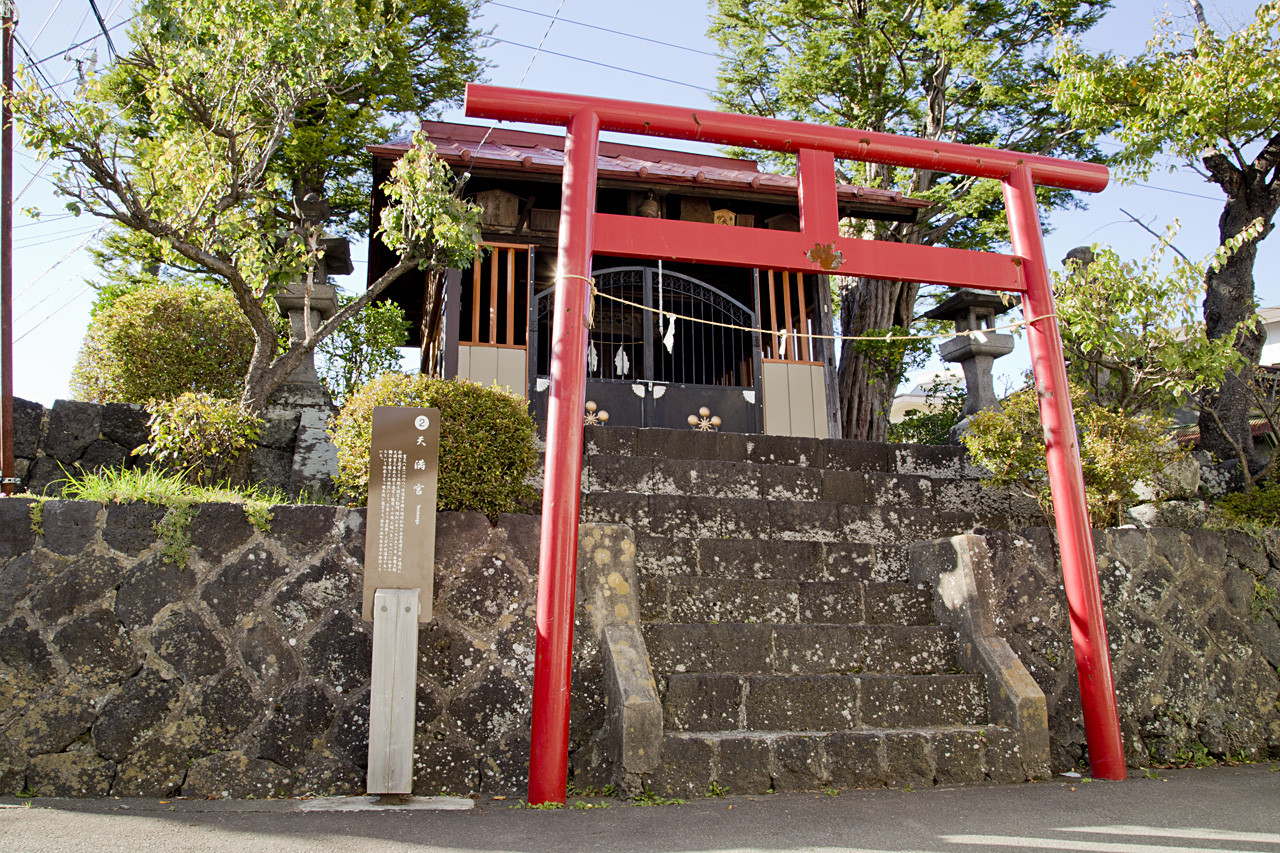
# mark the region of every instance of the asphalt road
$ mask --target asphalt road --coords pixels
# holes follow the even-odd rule
[[[1258,851],[1280,853],[1280,762],[1250,766],[1161,771],[1157,780],[1138,776],[1122,784],[1059,777],[1051,782],[1006,786],[928,789],[917,792],[883,790],[700,799],[680,805],[641,807],[616,800],[601,801],[609,807],[547,811],[511,807],[517,799],[479,799],[471,810],[302,810],[342,804],[325,801],[72,800],[0,798],[0,851],[42,851],[268,853],[374,851],[618,851],[849,851],[853,853],[968,853],[1048,850],[1096,853],[1168,853],[1172,851]]]

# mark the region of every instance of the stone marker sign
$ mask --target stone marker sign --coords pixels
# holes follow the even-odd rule
[[[362,615],[365,621],[373,621],[373,603],[377,589],[419,589],[421,594],[418,622],[431,622],[438,468],[439,414],[435,408],[376,407],[373,414],[370,456],[370,470]]]

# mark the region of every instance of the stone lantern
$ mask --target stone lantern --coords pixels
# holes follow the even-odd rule
[[[310,310],[310,325],[312,330],[338,312],[337,287],[329,282],[330,276],[351,274],[354,269],[348,240],[341,237],[322,237],[318,242],[322,253],[315,268],[309,301],[306,278],[291,282],[274,297],[277,307],[289,320],[291,342],[302,340],[306,334],[308,301]],[[288,403],[295,405],[329,405],[328,397],[316,373],[313,353],[308,353],[273,397],[273,402]],[[329,215],[329,206],[313,192],[296,203],[304,222],[319,224]]]
[[[939,345],[939,354],[942,360],[960,364],[966,380],[966,400],[961,413],[962,420],[952,431],[952,441],[957,439],[969,417],[983,410],[1000,410],[999,402],[995,393],[992,369],[994,360],[1011,352],[1014,347],[1014,335],[994,332],[995,320],[1019,303],[1008,304],[997,294],[963,288],[922,316],[927,319],[955,322],[957,336]]]

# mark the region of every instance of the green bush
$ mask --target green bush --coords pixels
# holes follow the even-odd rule
[[[915,410],[908,412],[900,423],[888,425],[887,441],[891,443],[905,443],[931,445],[947,445],[950,440],[950,431],[959,421],[967,396],[965,389],[945,382],[933,382],[926,389],[926,402],[937,409],[931,411]]]
[[[156,401],[147,406],[151,414],[149,442],[134,452],[147,455],[155,461],[175,467],[192,483],[204,485],[241,479],[236,465],[244,452],[253,446],[259,435],[262,420],[243,409],[237,401],[217,398],[207,393],[187,392],[170,401]]]
[[[253,333],[230,292],[215,287],[190,284],[167,283],[137,288],[119,295],[93,317],[72,375],[70,389],[74,398],[95,402],[147,403],[152,400],[170,400],[187,391],[205,392],[220,397],[239,396],[254,346]]]
[[[1221,499],[1216,504],[1230,522],[1259,527],[1280,527],[1280,478],[1273,476],[1263,483],[1248,491],[1231,494]]]
[[[492,517],[500,513],[527,510],[536,501],[538,492],[524,482],[536,463],[533,422],[524,399],[495,388],[486,388],[476,383],[391,373],[374,380],[351,394],[330,429],[339,456],[338,488],[347,499],[359,504],[367,504],[372,413],[376,406],[434,407],[440,409],[440,450],[437,506],[439,510],[471,510],[484,512]]]
[[[1170,443],[1167,420],[1148,414],[1133,415],[1109,410],[1095,403],[1082,389],[1072,385],[1071,393],[1078,434],[1085,491],[1091,524],[1101,526],[1124,523],[1124,510],[1137,502],[1132,488],[1138,481],[1152,481],[1175,457],[1186,452]],[[1051,495],[1046,466],[1045,448],[1037,395],[1034,388],[1026,388],[1002,400],[1002,412],[982,411],[972,417],[962,440],[974,461],[993,473],[982,482],[993,487],[1013,486],[1036,498],[1047,515],[1051,515]]]

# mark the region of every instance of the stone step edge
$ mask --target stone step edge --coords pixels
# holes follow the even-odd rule
[[[743,733],[665,732],[661,765],[651,777],[652,790],[666,796],[699,796],[711,790],[745,794],[775,791],[810,791],[836,787],[909,787],[939,784],[1013,783],[1027,780],[1016,732],[1006,727],[990,725],[869,729],[861,731],[750,734]]]

